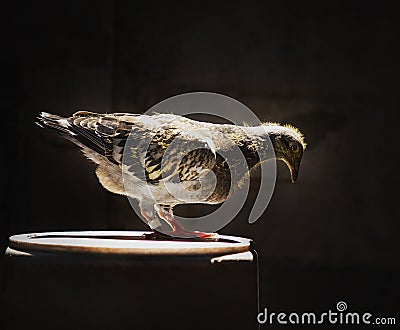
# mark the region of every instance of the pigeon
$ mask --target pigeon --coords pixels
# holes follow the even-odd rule
[[[44,112],[40,112],[36,122],[40,127],[53,129],[78,146],[86,157],[97,165],[96,174],[101,185],[110,192],[130,197],[137,200],[141,214],[154,233],[171,237],[209,238],[214,234],[186,230],[174,217],[173,209],[176,205],[194,203],[217,204],[223,203],[230,195],[232,186],[235,190],[240,187],[240,180],[231,181],[235,178],[243,178],[264,161],[274,159],[283,161],[289,169],[292,183],[297,180],[301,161],[306,146],[304,135],[294,126],[275,123],[264,123],[259,126],[220,124],[198,121],[182,116],[171,114],[150,114],[111,113],[103,114],[82,110],[67,118]],[[239,150],[244,157],[236,157],[234,150]],[[228,163],[226,155],[233,155]]]

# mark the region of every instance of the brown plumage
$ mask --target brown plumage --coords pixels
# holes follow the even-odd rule
[[[96,174],[104,188],[112,192],[137,199],[141,213],[152,229],[157,230],[164,221],[171,227],[170,235],[197,236],[205,236],[201,233],[187,232],[173,217],[173,206],[184,203],[197,203],[218,204],[223,202],[229,197],[231,184],[234,188],[239,186],[239,182],[231,182],[232,178],[245,176],[260,163],[260,159],[266,160],[276,158],[284,161],[290,169],[292,181],[296,181],[300,163],[305,146],[304,139],[301,133],[293,127],[276,124],[267,124],[257,127],[251,127],[201,122],[170,114],[143,115],[122,113],[106,114],[99,114],[86,111],[80,111],[67,118],[42,112],[37,118],[40,126],[54,129],[80,147],[85,155],[98,165]],[[243,155],[243,159],[234,156],[234,148],[239,148]],[[222,155],[232,155],[230,167]],[[275,156],[271,156],[271,147],[275,152]],[[216,178],[216,184],[212,185],[213,181],[212,177]],[[200,185],[203,190],[199,191]]]

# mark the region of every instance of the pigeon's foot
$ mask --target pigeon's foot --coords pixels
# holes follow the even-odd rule
[[[171,240],[171,236],[164,234],[158,231],[154,231],[151,233],[147,233],[143,234],[144,238],[148,240]]]
[[[181,229],[169,232],[167,233],[172,236],[176,239],[186,239],[205,240],[216,240],[216,238],[217,234],[213,233],[208,233],[197,231],[191,231],[180,228]]]
[[[216,238],[217,234],[213,233],[207,233],[198,231],[194,231],[186,230],[174,217],[173,212],[171,207],[163,206],[158,204],[154,204],[154,209],[159,219],[165,222],[170,228],[170,230],[161,232],[157,230],[157,227],[151,225],[156,221],[150,216],[152,215],[146,214],[142,209],[142,214],[146,219],[154,232],[151,234],[145,234],[146,239],[173,240],[186,240],[209,241],[215,241],[219,240]]]
[[[183,228],[179,228],[179,229],[173,231],[169,231],[167,234],[179,239],[180,238],[186,239],[185,238],[191,239],[195,238],[202,239],[211,239],[215,238],[217,234],[213,233],[205,233],[201,231],[197,231],[187,230]]]
[[[198,231],[191,231],[185,230],[180,229],[179,231],[170,231],[163,233],[156,231],[152,233],[148,234],[144,234],[145,239],[156,240],[180,240],[211,241],[218,241],[217,234],[215,233],[206,233]]]

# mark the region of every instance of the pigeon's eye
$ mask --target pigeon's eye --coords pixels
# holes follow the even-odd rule
[[[297,144],[293,144],[290,146],[290,150],[293,152],[295,152],[299,149],[298,148]]]

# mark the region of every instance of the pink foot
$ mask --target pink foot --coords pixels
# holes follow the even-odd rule
[[[175,239],[184,239],[205,240],[216,240],[217,233],[208,233],[197,231],[192,231],[186,230],[182,228],[180,228],[173,231],[170,231],[165,234],[172,236]]]

